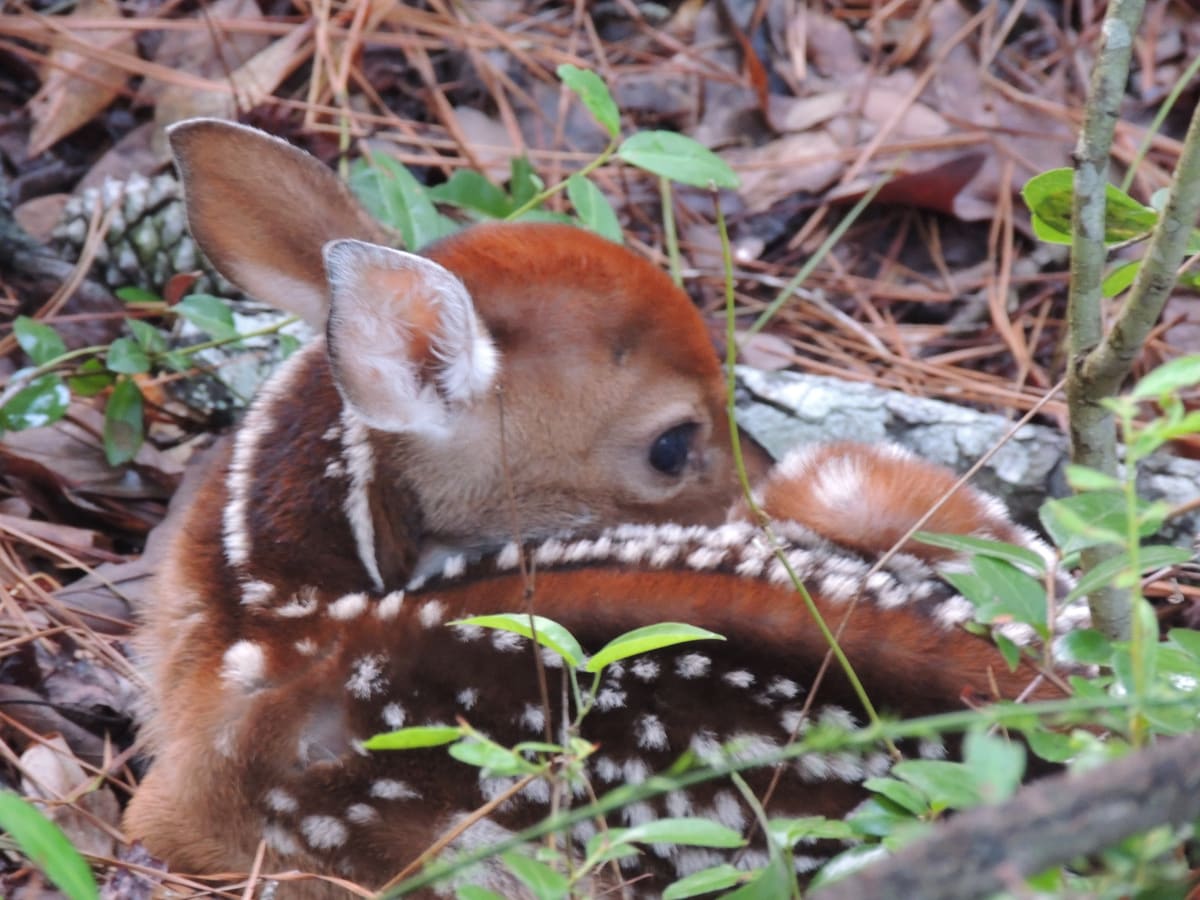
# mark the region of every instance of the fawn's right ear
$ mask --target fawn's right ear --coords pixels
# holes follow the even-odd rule
[[[336,240],[325,246],[325,260],[332,301],[327,330],[329,354],[335,383],[346,401],[370,427],[393,432],[419,432],[435,438],[445,437],[456,415],[493,386],[501,358],[462,281],[434,260],[358,240]]]
[[[198,244],[219,272],[247,293],[282,310],[299,315],[316,328],[323,329],[330,311],[322,254],[323,246],[331,240],[349,238],[388,243],[387,231],[360,206],[344,183],[313,157],[279,139],[255,129],[215,119],[192,119],[172,126],[167,133],[181,173],[190,228]]]

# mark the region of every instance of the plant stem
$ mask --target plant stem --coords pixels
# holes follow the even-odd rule
[[[676,286],[682,288],[683,284],[681,269],[679,245],[673,206],[673,195],[670,179],[664,176],[660,176],[659,180],[661,200],[664,240],[667,251],[671,277]]]
[[[1104,241],[1109,154],[1128,74],[1134,34],[1142,17],[1145,0],[1115,0],[1109,5],[1102,29],[1102,39],[1075,157],[1072,227],[1071,274],[1067,316],[1069,361],[1066,391],[1070,415],[1071,461],[1115,476],[1117,472],[1116,440],[1112,416],[1099,402],[1113,391],[1103,390],[1084,372],[1087,359],[1103,341],[1102,282],[1106,253]],[[1124,638],[1130,634],[1130,592],[1110,587],[1093,593],[1089,598],[1096,627],[1112,638]],[[1085,572],[1119,552],[1115,547],[1096,547],[1081,554]]]
[[[516,219],[527,212],[540,206],[553,195],[565,189],[568,181],[565,179],[545,189],[505,216],[505,221],[511,221]],[[585,177],[608,161],[615,153],[618,145],[614,139],[598,156],[574,174]]]

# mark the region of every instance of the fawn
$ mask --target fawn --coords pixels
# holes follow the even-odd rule
[[[644,780],[690,748],[700,758],[768,753],[814,721],[852,722],[861,712],[839,674],[825,679],[817,707],[805,704],[826,648],[778,562],[735,498],[719,368],[698,314],[666,277],[618,246],[564,226],[480,226],[437,244],[423,258],[397,251],[329,171],[299,151],[251,129],[195,120],[172,130],[193,231],[208,257],[236,284],[325,328],[327,337],[298,352],[265,387],[183,518],[139,640],[152,685],[146,733],[155,758],[127,813],[128,831],[179,870],[204,873],[249,869],[261,843],[267,872],[295,868],[328,877],[281,884],[283,897],[344,896],[331,877],[378,887],[511,782],[477,775],[439,749],[368,754],[361,742],[378,731],[464,719],[502,744],[557,735],[570,711],[543,707],[531,655],[520,638],[447,623],[470,614],[532,610],[563,623],[591,650],[630,628],[672,619],[714,629],[726,641],[662,650],[608,669],[586,737],[599,745],[586,774],[599,788]],[[958,561],[916,544],[875,572],[869,563],[953,482],[948,473],[888,450],[840,445],[796,454],[759,483],[758,496],[784,542],[783,551],[827,616],[860,602],[841,639],[877,704],[910,715],[956,707],[963,692],[1014,697],[1036,678],[1029,665],[1010,673],[987,641],[955,628],[970,612],[934,569]],[[788,766],[771,811],[838,815],[862,799],[861,781],[891,764],[878,755],[814,754]],[[737,828],[749,824],[748,811],[728,785],[711,784],[624,808],[612,822],[628,825],[660,816],[709,816]],[[926,527],[1037,545],[984,496],[964,489]],[[551,788],[539,778],[458,835],[451,850],[487,843],[545,813]],[[631,868],[669,878],[713,864],[716,851],[663,847]],[[468,876],[508,896],[520,889],[491,863]],[[598,826],[585,821],[572,834],[584,841]],[[562,661],[543,653],[552,676]]]

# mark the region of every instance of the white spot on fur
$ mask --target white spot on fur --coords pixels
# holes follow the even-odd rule
[[[625,692],[621,690],[610,688],[604,688],[597,693],[595,704],[597,709],[605,712],[625,707],[627,697]]]
[[[366,700],[383,691],[385,686],[385,679],[383,675],[384,657],[379,655],[370,655],[359,658],[352,666],[350,678],[346,681],[346,688],[353,696],[361,700]]]
[[[652,714],[644,714],[637,719],[634,727],[637,743],[640,748],[652,750],[664,750],[668,748],[668,739],[666,731],[660,719]]]
[[[422,605],[418,612],[418,617],[423,627],[429,629],[439,626],[445,617],[446,606],[441,600],[429,600]]]
[[[297,800],[289,793],[283,789],[277,787],[268,791],[264,797],[264,801],[268,808],[276,812],[285,813],[295,812],[298,807]]]
[[[264,605],[270,601],[275,591],[275,585],[261,580],[252,580],[242,583],[241,604],[248,606],[259,606]]]
[[[694,679],[706,676],[710,670],[711,659],[703,654],[691,653],[677,658],[675,662],[675,672],[684,679]]]
[[[519,718],[519,722],[527,729],[536,733],[542,732],[545,724],[545,715],[543,710],[540,706],[533,704],[526,704],[524,709]]]
[[[458,639],[465,642],[470,642],[480,639],[485,633],[485,629],[481,626],[470,624],[459,624],[452,626]]]
[[[669,816],[675,818],[684,818],[693,816],[693,805],[690,797],[685,791],[675,790],[666,794],[665,799],[666,810]]]
[[[750,672],[746,670],[734,670],[726,673],[722,676],[722,680],[734,687],[744,689],[748,688],[754,684],[755,676]]]
[[[452,579],[461,577],[466,572],[466,557],[462,554],[455,554],[446,558],[443,567],[442,576],[447,579]]]
[[[767,686],[767,693],[773,696],[785,699],[792,699],[800,694],[800,686],[794,681],[784,677],[776,677]]]
[[[375,610],[375,614],[378,619],[382,621],[389,621],[395,618],[398,614],[405,600],[405,593],[403,590],[391,591],[381,599]]]
[[[744,812],[736,796],[730,791],[723,790],[717,792],[713,799],[713,813],[711,817],[721,824],[735,831],[742,832],[746,823]]]
[[[652,806],[645,802],[636,802],[621,808],[621,815],[626,824],[630,827],[634,827],[655,821],[657,817]]]
[[[285,618],[300,618],[308,616],[317,610],[319,603],[319,598],[317,588],[313,586],[304,586],[286,604],[276,609],[276,615]]]
[[[521,550],[519,545],[515,542],[509,542],[500,550],[495,559],[495,564],[497,568],[503,571],[515,569],[519,566]]]
[[[643,760],[636,758],[631,758],[626,760],[622,768],[624,780],[627,784],[642,784],[651,774],[649,766]]]
[[[361,825],[367,825],[379,820],[380,816],[377,810],[373,807],[367,804],[361,803],[356,803],[347,808],[345,815],[348,821],[354,824]]]
[[[318,651],[318,647],[315,641],[310,638],[304,638],[295,642],[293,646],[296,651],[302,655],[307,656],[315,655]]]
[[[456,695],[457,702],[466,710],[471,710],[477,703],[479,694],[478,690],[474,688],[465,688]]]
[[[311,815],[303,818],[300,823],[300,829],[308,844],[315,849],[331,849],[342,846],[348,838],[348,832],[344,824],[337,818],[325,815]]]
[[[328,609],[329,616],[335,620],[346,621],[358,617],[366,611],[369,599],[365,593],[353,593],[344,596],[333,602]]]
[[[601,780],[606,782],[613,783],[621,781],[622,777],[622,767],[610,758],[606,756],[601,756],[596,758],[595,763],[595,769],[597,777]]]
[[[383,800],[398,800],[419,799],[422,795],[403,781],[392,779],[377,779],[372,784],[369,792],[372,797]]]
[[[407,718],[406,712],[400,704],[395,702],[390,702],[381,710],[381,716],[384,722],[389,728],[396,729],[402,728]]]
[[[339,459],[332,459],[327,463],[323,473],[325,478],[339,478],[346,474],[345,464]]]
[[[513,632],[493,630],[491,634],[491,642],[494,648],[501,652],[515,652],[519,650],[524,642],[524,638]]]
[[[642,658],[637,660],[632,663],[630,669],[633,675],[642,681],[648,683],[656,679],[660,673],[660,667],[657,662],[649,659]]]
[[[278,853],[285,856],[293,855],[300,852],[300,846],[289,831],[274,823],[268,823],[263,829],[263,839],[267,846]]]
[[[383,582],[375,553],[375,532],[370,510],[369,491],[375,473],[375,460],[366,425],[348,405],[342,411],[343,441],[343,454],[350,479],[344,499],[344,511],[351,529],[360,561],[378,591],[383,589]]]
[[[711,570],[717,568],[725,557],[726,551],[720,548],[700,547],[693,551],[687,558],[686,563],[689,568],[702,571]]]
[[[937,623],[946,628],[951,628],[970,620],[973,616],[973,606],[964,598],[960,596],[955,596],[940,604],[933,610],[933,617]]]
[[[221,679],[228,684],[239,687],[247,691],[254,690],[261,686],[265,674],[266,660],[263,648],[257,643],[242,639],[231,646],[224,652]]]

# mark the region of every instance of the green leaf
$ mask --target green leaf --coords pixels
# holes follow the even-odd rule
[[[1076,629],[1062,636],[1059,645],[1067,660],[1084,665],[1107,665],[1112,657],[1112,644],[1106,636],[1093,629]]]
[[[358,160],[351,167],[349,182],[352,189],[370,212],[377,218],[400,232],[406,250],[415,251],[438,239],[458,230],[458,225],[438,212],[425,187],[396,159],[377,153],[369,160]]]
[[[484,738],[472,735],[452,745],[448,751],[451,756],[461,762],[484,770],[492,776],[508,776],[532,774],[540,771],[539,767],[526,760],[517,753],[494,742]]]
[[[152,326],[142,321],[135,319],[126,319],[126,324],[131,330],[138,344],[148,353],[161,353],[167,349],[166,339],[162,333]]]
[[[611,832],[613,843],[667,843],[690,846],[721,848],[734,848],[743,846],[746,842],[737,831],[706,818],[663,818],[626,829],[615,829]]]
[[[671,884],[663,891],[662,900],[678,900],[724,890],[738,884],[749,877],[749,873],[739,870],[727,863],[715,867],[698,871]]]
[[[1045,627],[1047,611],[1045,589],[1040,581],[1028,575],[1007,562],[986,557],[977,557],[971,561],[975,574],[947,572],[943,576],[969,601],[976,607],[978,620],[987,623],[1003,620],[1010,620],[1040,627]]]
[[[997,803],[1009,798],[1015,793],[1021,782],[1026,764],[1025,749],[1021,744],[990,735],[982,730],[971,730],[966,736],[963,748],[964,765],[974,777],[975,786],[985,803]]]
[[[544,182],[534,171],[527,157],[513,157],[510,163],[511,174],[509,187],[514,209],[522,206],[544,189]]]
[[[845,821],[825,818],[821,816],[808,816],[799,818],[772,819],[768,821],[770,838],[777,846],[790,848],[803,840],[853,840],[857,838],[854,829]]]
[[[1054,763],[1065,763],[1075,755],[1077,750],[1069,735],[1043,730],[1039,728],[1026,731],[1025,736],[1033,753],[1043,760]]]
[[[23,351],[28,355],[35,365],[41,366],[65,354],[67,349],[62,339],[53,328],[26,316],[18,316],[13,323],[13,334]]]
[[[1055,234],[1070,236],[1073,189],[1073,169],[1059,168],[1033,176],[1021,191],[1026,203],[1037,218]],[[1156,226],[1159,216],[1154,210],[1141,204],[1115,186],[1108,183],[1106,187],[1106,211],[1104,241],[1109,245],[1128,241],[1145,235]],[[1048,238],[1059,244],[1064,241]],[[1046,239],[1039,231],[1039,237]]]
[[[108,369],[113,372],[127,375],[144,373],[150,369],[150,361],[141,347],[133,339],[122,337],[113,341],[106,354],[106,364]]]
[[[1039,520],[1065,556],[1085,548],[1105,544],[1125,545],[1126,500],[1118,493],[1095,491],[1047,501],[1039,510]]]
[[[503,896],[487,889],[476,885],[466,885],[456,888],[456,896],[457,900],[506,900]]]
[[[1100,588],[1114,584],[1120,573],[1129,570],[1132,561],[1129,553],[1126,549],[1112,558],[1104,560],[1089,571],[1083,574],[1066,598],[1068,602],[1091,593]],[[1133,573],[1139,576],[1144,572],[1161,567],[1179,564],[1189,561],[1193,555],[1190,550],[1172,546],[1151,545],[1141,547],[1138,552],[1139,572]]]
[[[857,806],[853,812],[847,816],[846,820],[857,834],[866,837],[885,837],[894,833],[902,826],[913,821],[912,817],[894,804],[874,798],[870,798]]]
[[[1190,629],[1176,628],[1168,632],[1168,638],[1195,659],[1200,660],[1200,631]]]
[[[773,853],[766,865],[751,876],[749,881],[739,888],[725,895],[721,900],[777,900],[795,895],[797,890],[795,875],[783,854]]]
[[[136,286],[127,286],[116,289],[114,292],[118,299],[126,303],[155,303],[160,304],[164,302],[163,298],[152,291]]]
[[[1069,464],[1066,468],[1066,476],[1069,485],[1076,491],[1121,491],[1124,487],[1119,479],[1092,468],[1074,464]]]
[[[77,375],[67,377],[67,383],[72,393],[81,397],[89,397],[94,396],[112,385],[115,379],[113,374],[108,371],[100,360],[94,357],[86,360],[79,366]]]
[[[166,366],[176,372],[185,373],[192,370],[193,365],[189,354],[179,351],[169,351],[163,354],[163,361]]]
[[[1039,217],[1036,213],[1031,213],[1031,226],[1036,237],[1043,242],[1064,245],[1070,245],[1072,241],[1071,235],[1052,226]]]
[[[218,340],[234,340],[238,335],[234,322],[232,310],[225,300],[208,294],[192,294],[183,298],[174,308],[176,312],[197,327]]]
[[[1132,284],[1141,268],[1143,261],[1139,259],[1121,262],[1111,269],[1102,282],[1102,293],[1105,298],[1111,298],[1120,294]]]
[[[562,64],[557,69],[557,75],[564,84],[577,95],[600,125],[608,132],[611,138],[616,139],[620,133],[620,116],[618,108],[603,80],[594,72],[582,69],[570,64]]]
[[[8,833],[23,854],[31,861],[71,900],[95,900],[99,894],[93,875],[88,865],[59,828],[32,805],[11,791],[0,791],[0,830]]]
[[[1158,398],[1165,394],[1173,393],[1200,383],[1200,353],[1174,359],[1152,370],[1135,385],[1129,396],[1136,400],[1148,400]]]
[[[573,635],[565,628],[553,620],[540,616],[533,616],[523,613],[505,613],[492,615],[477,616],[451,622],[450,625],[471,625],[519,634],[524,637],[532,639],[534,635],[530,620],[536,628],[537,643],[552,650],[562,657],[573,669],[582,663],[584,656],[583,650]]]
[[[114,387],[106,408],[103,435],[103,440],[106,457],[111,466],[121,465],[133,459],[144,440],[143,399],[139,388],[132,379],[125,378],[118,381]]]
[[[536,860],[515,851],[501,854],[501,858],[510,870],[532,893],[537,900],[557,900],[568,896],[570,882],[565,875]]]
[[[1025,565],[1040,574],[1045,574],[1047,562],[1039,554],[1029,549],[998,541],[959,534],[943,534],[919,531],[912,536],[919,542],[956,551],[973,556],[979,555],[1007,561],[1016,565]]]
[[[279,351],[283,359],[290,357],[301,345],[300,340],[290,334],[284,333],[278,333],[277,339]]]
[[[515,208],[509,198],[501,188],[493,184],[482,173],[469,169],[459,169],[445,182],[428,190],[429,197],[437,202],[478,212],[490,218],[503,219]]]
[[[872,777],[863,782],[863,786],[867,789],[883,796],[899,807],[915,816],[919,816],[927,812],[929,805],[927,800],[923,794],[911,785],[894,778],[880,777]]]
[[[889,855],[888,848],[878,844],[866,844],[853,847],[835,856],[826,863],[809,884],[810,889],[832,883],[859,871]]]
[[[1015,672],[1019,664],[1022,653],[1021,647],[1001,633],[995,633],[993,639],[996,646],[1010,671]]]
[[[586,177],[574,174],[567,179],[567,192],[570,200],[583,224],[589,229],[618,244],[623,243],[623,236],[617,216],[599,188]]]
[[[16,431],[49,425],[63,417],[68,409],[70,398],[70,390],[59,375],[51,373],[35,379],[8,399],[0,409],[0,427],[6,430]]]
[[[892,771],[895,776],[907,782],[926,795],[934,809],[965,809],[979,805],[982,799],[974,775],[963,764],[938,760],[905,760],[895,765]]]
[[[463,736],[463,730],[456,726],[415,726],[375,735],[363,742],[363,747],[368,750],[401,750],[416,749],[440,746],[454,742]]]
[[[740,185],[736,174],[721,158],[694,140],[678,133],[666,131],[642,131],[631,136],[623,142],[617,154],[620,159],[631,165],[678,182],[702,188],[716,187],[735,189]]]
[[[585,671],[595,673],[613,662],[681,643],[703,640],[726,640],[723,636],[707,630],[686,624],[667,622],[635,629],[613,639],[591,658],[584,667]]]

